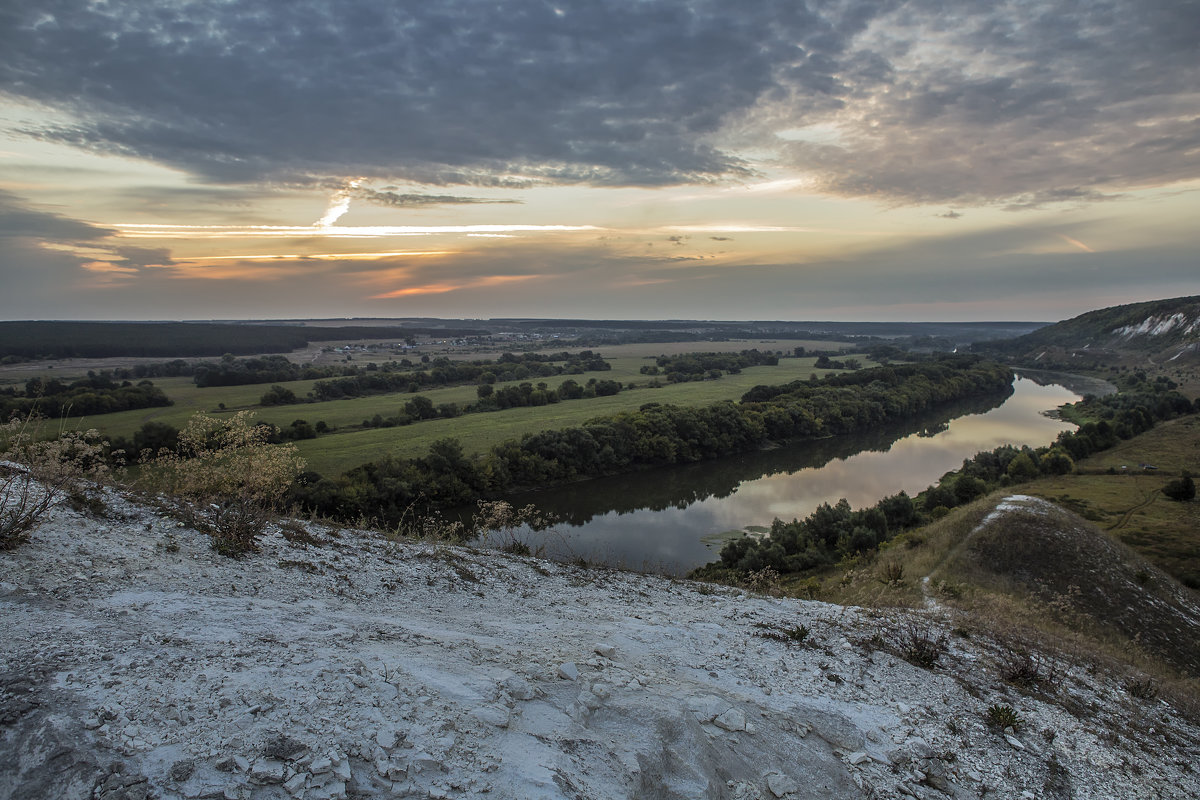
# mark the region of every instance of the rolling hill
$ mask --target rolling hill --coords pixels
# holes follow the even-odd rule
[[[1092,311],[1009,340],[978,343],[973,347],[977,350],[1000,355],[1021,363],[1036,363],[1050,367],[1072,367],[1175,363],[1193,365],[1200,363],[1200,295],[1116,306]]]

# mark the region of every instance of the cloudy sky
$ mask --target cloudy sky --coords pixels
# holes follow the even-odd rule
[[[910,320],[1060,319],[1106,305],[1200,292],[1200,4],[1196,0],[1052,1],[593,0],[572,2],[449,0],[16,0],[0,4],[0,319],[177,319],[375,316]]]

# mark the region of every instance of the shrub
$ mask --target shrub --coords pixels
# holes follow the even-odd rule
[[[1159,695],[1159,685],[1153,678],[1142,676],[1144,677],[1131,677],[1125,682],[1124,687],[1127,693],[1136,698],[1144,700],[1153,700]]]
[[[998,729],[1002,730],[1009,728],[1018,729],[1023,723],[1018,713],[1010,705],[993,704],[987,709],[986,714],[989,724]]]
[[[52,507],[75,489],[82,478],[98,478],[107,471],[103,455],[108,442],[102,441],[97,430],[65,432],[56,439],[39,441],[40,423],[31,417],[13,419],[0,427],[0,550],[12,549],[29,540],[29,531],[42,520]]]
[[[881,583],[898,586],[903,583],[904,571],[903,564],[897,561],[887,561],[882,567],[878,578]]]
[[[1004,680],[1019,687],[1028,688],[1041,684],[1053,685],[1058,682],[1058,676],[1051,663],[1039,652],[1032,652],[1017,645],[1007,645],[1000,652],[1000,674]]]
[[[946,650],[947,642],[945,635],[941,634],[935,635],[928,629],[920,629],[915,625],[910,625],[902,635],[900,647],[900,655],[908,662],[926,669],[933,669]]]
[[[226,555],[235,556],[257,549],[257,541],[270,518],[272,508],[284,495],[304,466],[293,445],[269,445],[269,429],[251,424],[251,412],[240,412],[229,419],[220,419],[201,413],[194,416],[180,434],[177,452],[161,451],[153,463],[159,468],[156,473],[182,519],[197,529],[212,535],[214,549]]]
[[[1194,499],[1196,495],[1196,487],[1193,479],[1187,471],[1184,471],[1179,479],[1174,480],[1165,485],[1162,490],[1163,494],[1169,499],[1184,502],[1189,501]]]

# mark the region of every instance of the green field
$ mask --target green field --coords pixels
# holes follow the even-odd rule
[[[538,431],[574,426],[598,416],[636,409],[644,404],[653,402],[700,406],[723,400],[735,400],[755,385],[784,383],[805,378],[814,372],[813,359],[783,359],[777,367],[755,367],[716,380],[667,385],[657,389],[641,388],[621,392],[612,396],[561,402],[550,406],[517,408],[497,412],[472,414],[453,419],[432,420],[405,427],[348,431],[298,443],[311,468],[325,474],[337,474],[367,461],[375,460],[389,453],[402,457],[423,455],[431,442],[448,437],[458,438],[467,453],[483,452],[499,442]],[[613,359],[615,369],[610,373],[595,373],[602,377],[628,382],[635,374],[643,388],[649,379],[637,373],[636,366],[630,375],[620,359]],[[394,407],[405,395],[369,398],[376,401],[388,400]],[[433,392],[423,393],[436,403],[441,402]],[[313,422],[322,416],[313,413],[306,418]],[[636,360],[637,367],[647,362]],[[467,387],[473,396],[475,388]]]
[[[569,378],[583,384],[591,378],[608,379],[639,386],[613,396],[567,401],[547,406],[521,408],[426,421],[403,427],[363,429],[362,423],[378,414],[386,418],[397,415],[412,395],[407,392],[322,402],[263,407],[257,404],[269,384],[199,388],[188,378],[169,378],[154,380],[176,404],[169,407],[144,409],[67,421],[71,426],[100,428],[106,435],[129,437],[147,421],[158,421],[182,428],[193,414],[203,411],[219,415],[250,409],[257,419],[285,427],[297,419],[326,423],[333,432],[298,444],[311,468],[330,476],[390,453],[406,458],[423,454],[431,442],[448,437],[458,438],[468,453],[484,452],[496,443],[536,431],[577,425],[594,417],[637,408],[649,402],[699,406],[727,399],[735,400],[755,385],[785,383],[827,371],[814,369],[814,358],[783,358],[776,367],[759,366],[717,379],[647,388],[653,377],[639,373],[658,353],[709,352],[715,345],[728,345],[719,349],[745,349],[749,343],[687,343],[620,346],[608,359],[612,366],[610,371],[529,379],[535,385],[541,380],[553,389]],[[476,386],[458,386],[419,392],[435,404],[454,403],[463,406],[477,401]],[[314,381],[296,381],[281,383],[301,397],[310,391]]]
[[[1194,586],[1200,586],[1200,502],[1173,502],[1162,495],[1161,488],[1185,469],[1200,475],[1200,417],[1191,415],[1158,425],[1153,429],[1079,462],[1077,474],[1041,479],[1020,489],[1024,492],[1041,496],[1089,519],[1153,561],[1166,571]],[[1152,464],[1156,470],[1142,469],[1141,464]]]

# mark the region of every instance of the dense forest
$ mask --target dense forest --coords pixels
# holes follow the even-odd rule
[[[67,358],[213,356],[225,354],[281,353],[305,347],[312,342],[372,339],[398,341],[421,335],[444,337],[486,336],[489,331],[478,329],[451,329],[390,326],[368,327],[348,326],[330,327],[291,325],[162,322],[101,322],[25,321],[21,322],[0,322],[0,358],[13,360]]]
[[[335,480],[309,473],[296,488],[293,499],[303,506],[325,515],[355,519],[363,517],[394,526],[406,514],[458,506],[482,497],[664,465],[695,462],[759,448],[772,441],[815,438],[851,432],[925,411],[945,402],[1006,390],[1013,379],[1010,369],[971,356],[959,356],[878,368],[775,387],[756,387],[738,403],[726,401],[699,408],[649,403],[637,410],[596,418],[581,426],[532,434],[499,444],[478,458],[466,458],[456,440],[448,439],[434,443],[425,457],[413,459],[387,458],[358,467]]]

